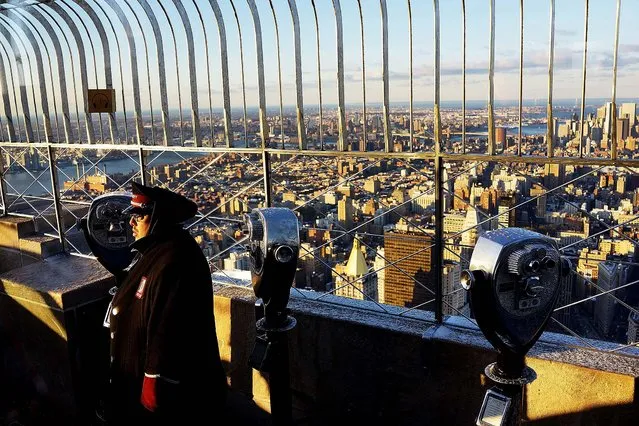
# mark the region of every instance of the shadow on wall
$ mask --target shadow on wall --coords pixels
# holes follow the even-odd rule
[[[108,379],[107,373],[109,348],[108,330],[101,325],[108,302],[108,298],[70,309],[62,309],[56,300],[45,293],[29,292],[28,297],[16,297],[14,289],[8,291],[4,283],[0,280],[0,425],[9,424],[14,421],[26,426],[53,425],[93,425],[95,421],[95,409]],[[238,386],[230,392],[226,412],[214,416],[218,420],[225,417],[235,425],[271,425],[270,414],[252,400],[252,385],[254,372],[248,365],[248,356],[253,347],[247,347],[245,343],[255,322],[238,321],[232,322],[236,327],[231,334],[236,342],[244,342],[233,345],[233,359],[242,359],[233,366],[226,361],[224,367],[230,380]]]
[[[4,285],[0,282],[0,381],[0,418],[7,424],[15,420],[26,425],[55,424],[72,424],[79,413],[78,403],[89,398],[90,392],[74,392],[75,387],[81,386],[80,363],[82,342],[78,345],[69,338],[71,329],[77,326],[70,324],[77,320],[75,312],[65,312],[59,308],[54,300],[43,294],[39,302],[7,296]],[[90,362],[84,362],[85,368],[90,368]],[[78,361],[75,365],[71,362],[74,358]]]
[[[553,416],[524,423],[537,426],[570,426],[593,425],[625,425],[629,426],[637,424],[636,411],[637,409],[636,404],[621,404],[595,408],[575,413]]]

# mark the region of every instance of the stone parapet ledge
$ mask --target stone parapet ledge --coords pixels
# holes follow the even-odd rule
[[[18,412],[23,424],[86,424],[102,373],[100,367],[108,357],[108,333],[102,326],[108,300],[108,289],[115,284],[113,277],[96,260],[66,255],[56,255],[44,260],[0,274],[0,338],[6,350],[0,353],[5,362],[0,370],[0,382],[12,384],[1,388],[15,390],[12,395],[0,401],[0,418],[7,412]]]
[[[464,318],[450,317],[442,324],[436,324],[432,312],[413,310],[398,316],[404,309],[292,289],[289,306],[298,322],[289,339],[291,382],[294,399],[294,415],[308,424],[326,424],[336,422],[406,425],[431,424],[474,424],[485,390],[490,386],[483,374],[484,367],[495,360],[496,354],[477,327]],[[538,373],[538,379],[526,387],[524,416],[529,424],[612,425],[635,424],[639,411],[639,357],[605,352],[614,346],[601,342],[589,341],[596,349],[585,349],[581,340],[554,333],[544,333],[527,357],[527,363]],[[233,374],[243,376],[242,389],[259,404],[269,399],[267,381],[246,364],[254,343],[254,297],[251,287],[230,287],[216,290],[216,318],[223,359],[233,365]],[[245,314],[238,316],[224,316],[228,306]]]

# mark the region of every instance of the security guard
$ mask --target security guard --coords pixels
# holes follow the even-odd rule
[[[113,299],[108,318],[111,339],[110,392],[107,412],[109,424],[119,425],[138,424],[195,424],[208,419],[205,424],[221,424],[217,421],[222,414],[227,389],[218,349],[214,321],[212,285],[208,263],[196,242],[180,224],[196,215],[197,205],[183,196],[159,187],[149,187],[133,183],[131,206],[127,210],[131,215],[130,222],[135,240],[131,248],[137,252]]]

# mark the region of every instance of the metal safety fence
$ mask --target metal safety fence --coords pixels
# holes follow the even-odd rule
[[[0,87],[2,94],[0,125],[0,196],[3,214],[33,217],[40,232],[58,239],[69,254],[91,256],[77,224],[96,195],[127,189],[133,180],[166,187],[194,199],[200,207],[196,219],[187,224],[209,260],[213,274],[229,283],[239,283],[248,263],[238,217],[256,207],[286,206],[300,216],[302,242],[295,294],[323,302],[332,295],[369,301],[370,309],[403,317],[427,310],[437,322],[452,314],[473,323],[459,274],[468,265],[477,237],[487,230],[514,226],[530,228],[555,238],[574,268],[565,279],[550,329],[578,338],[583,345],[611,351],[636,354],[639,325],[639,159],[634,141],[639,131],[635,102],[617,103],[617,75],[622,3],[616,2],[609,71],[612,94],[600,104],[590,103],[587,89],[590,1],[578,2],[584,11],[582,67],[575,70],[581,82],[574,107],[554,102],[555,76],[568,72],[556,63],[556,1],[537,2],[534,11],[518,2],[518,64],[510,72],[517,78],[505,79],[496,52],[499,9],[513,8],[495,0],[470,5],[465,2],[433,2],[246,0],[11,1],[0,4]],[[549,24],[543,103],[526,104],[525,12],[538,17],[542,5]],[[488,25],[479,32],[488,42],[485,67],[467,66],[469,34],[478,36],[470,13],[481,13]],[[441,62],[452,55],[439,20],[453,16],[458,24],[457,70]],[[478,107],[467,99],[468,76],[481,80],[486,95]],[[513,85],[519,100],[508,107],[494,100],[500,83]],[[458,106],[441,100],[442,90],[453,90],[462,98]],[[100,102],[116,103],[115,112],[92,112]],[[391,87],[406,96],[402,102],[391,102]],[[89,97],[90,89],[106,89],[106,98]]]

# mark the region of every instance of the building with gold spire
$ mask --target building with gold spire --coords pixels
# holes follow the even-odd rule
[[[370,300],[377,301],[377,275],[373,272],[369,270],[360,241],[357,235],[353,242],[353,246],[347,262],[341,269],[340,273],[335,280],[335,295],[361,300]]]

